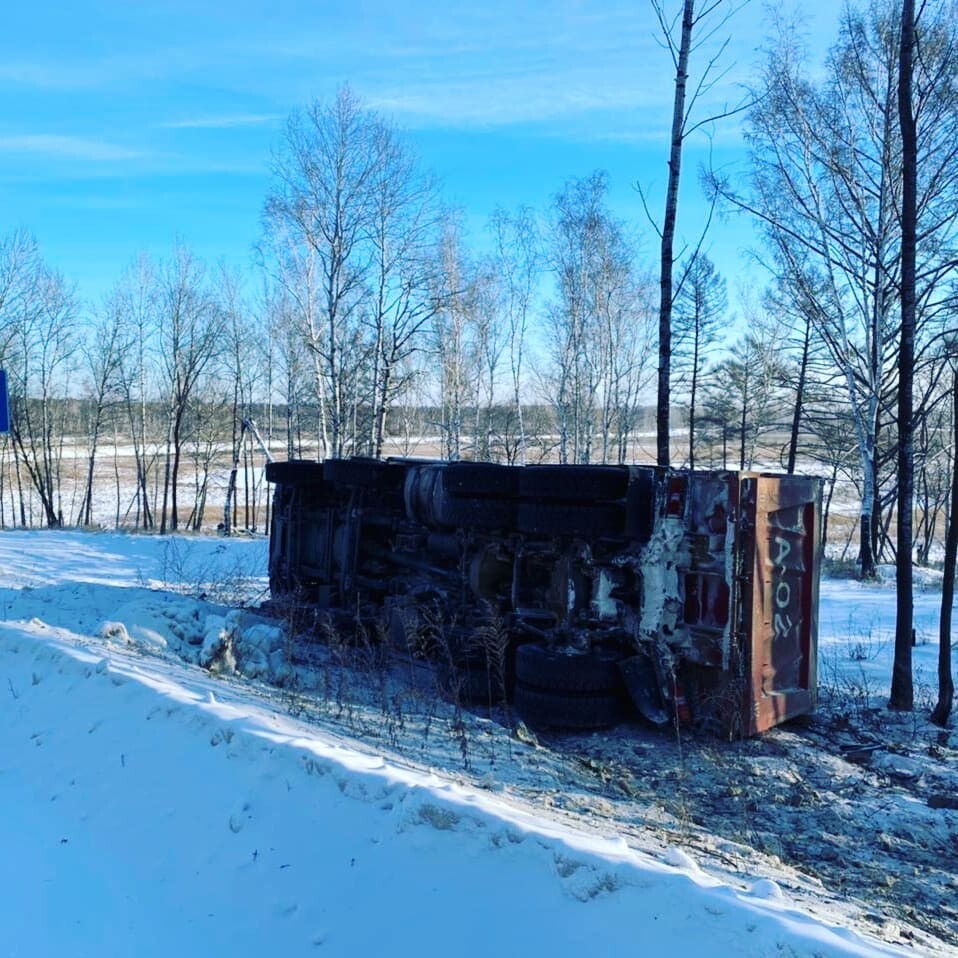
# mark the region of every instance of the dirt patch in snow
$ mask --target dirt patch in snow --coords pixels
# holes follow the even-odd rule
[[[686,735],[681,739],[627,726],[601,736],[540,738],[566,779],[582,787],[582,792],[552,789],[539,797],[621,832],[632,844],[656,833],[659,840],[688,850],[705,870],[722,869],[732,881],[758,875],[772,879],[812,907],[815,900],[845,903],[848,917],[859,929],[890,942],[912,945],[930,953],[951,954],[958,936],[958,810],[939,806],[958,794],[958,752],[948,737],[926,729],[916,732],[913,717],[883,715],[881,736],[849,726],[842,715],[822,711],[816,716],[744,742],[726,743]]]

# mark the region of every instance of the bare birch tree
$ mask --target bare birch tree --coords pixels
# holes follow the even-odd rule
[[[638,299],[632,250],[621,225],[606,208],[607,179],[605,174],[597,171],[587,178],[569,180],[554,198],[551,211],[550,238],[544,259],[554,277],[558,298],[547,307],[547,368],[541,380],[557,417],[559,462],[586,463],[611,456],[613,428],[616,410],[622,408],[623,375],[634,375],[636,354],[629,347],[639,332],[636,308]]]
[[[697,130],[740,111],[742,107],[722,110],[704,118],[695,118],[696,107],[702,97],[710,91],[720,76],[719,64],[729,41],[714,44],[715,34],[725,27],[737,7],[722,0],[682,0],[680,12],[673,14],[668,11],[664,0],[651,0],[664,42],[671,58],[675,77],[668,166],[669,170],[663,218],[660,230],[659,319],[659,357],[657,391],[657,464],[666,467],[670,464],[670,418],[672,338],[672,312],[677,286],[672,275],[676,259],[674,251],[683,149],[687,139]],[[705,63],[689,90],[690,64],[693,53],[701,47],[714,47],[707,55]]]
[[[368,403],[371,407],[372,428],[366,448],[370,455],[380,457],[383,447],[388,409],[408,384],[402,373],[411,354],[425,345],[423,334],[442,302],[436,294],[441,266],[439,243],[441,213],[435,179],[422,172],[410,150],[393,131],[384,126],[380,132],[382,140],[378,166],[372,175],[370,239],[372,254],[369,303],[365,310],[372,335],[371,366]]]
[[[430,325],[431,353],[436,361],[437,410],[443,457],[456,460],[464,457],[464,428],[468,402],[478,377],[473,361],[475,356],[470,329],[474,312],[475,286],[473,280],[473,266],[468,260],[464,246],[461,223],[456,215],[446,216],[441,239],[441,269],[435,295],[441,306],[434,314]]]
[[[11,343],[14,359],[10,380],[11,402],[11,429],[16,450],[40,502],[46,524],[54,528],[63,524],[61,468],[63,456],[65,399],[69,395],[70,379],[75,369],[77,305],[73,289],[60,274],[48,269],[35,249],[24,275],[27,284],[14,309]]]
[[[224,383],[220,393],[224,395],[228,407],[230,468],[223,514],[223,531],[228,535],[235,527],[248,528],[255,513],[255,503],[250,500],[251,484],[248,463],[244,461],[244,520],[238,523],[238,479],[241,461],[245,457],[250,438],[247,424],[254,415],[254,403],[263,383],[268,377],[272,360],[267,336],[256,322],[249,304],[243,294],[241,276],[222,267],[219,272],[217,296],[223,324],[223,337],[220,361]]]
[[[131,502],[119,513],[125,518],[132,510],[136,528],[154,529],[155,511],[151,487],[159,452],[159,444],[154,437],[156,426],[152,412],[155,401],[158,397],[159,337],[158,289],[154,265],[147,257],[140,255],[120,277],[110,296],[125,324],[124,338],[130,346],[120,352],[120,383],[129,437],[132,443],[135,468],[135,492]]]
[[[511,214],[500,208],[494,212],[490,223],[495,243],[494,260],[496,273],[500,278],[500,305],[508,332],[508,347],[511,395],[517,427],[517,457],[520,464],[527,464],[527,443],[523,403],[524,381],[529,324],[541,266],[540,237],[535,215],[529,207],[521,207]]]
[[[90,405],[88,437],[89,445],[86,476],[77,517],[80,524],[89,525],[93,522],[94,479],[97,457],[102,431],[107,425],[107,418],[122,399],[122,355],[131,346],[126,338],[127,326],[121,303],[111,296],[104,303],[88,340],[82,348],[87,380],[87,391]]]
[[[179,527],[178,483],[186,436],[187,415],[201,378],[221,346],[223,323],[222,312],[208,289],[204,269],[186,248],[178,247],[160,274],[158,303],[161,319],[160,344],[166,417],[165,458],[159,533],[165,534],[168,528],[175,530]]]
[[[367,108],[348,88],[342,88],[331,103],[314,102],[306,111],[293,113],[274,161],[274,184],[265,207],[275,277],[285,286],[300,315],[305,344],[312,355],[322,456],[336,456],[359,451],[380,455],[385,438],[388,408],[409,384],[403,374],[414,351],[425,346],[425,331],[438,306],[434,295],[442,259],[438,252],[440,211],[436,183],[422,169],[407,142],[381,115]]]

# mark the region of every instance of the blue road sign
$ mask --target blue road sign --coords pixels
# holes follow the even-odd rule
[[[6,371],[0,370],[0,433],[4,433],[9,432],[10,426],[10,422]]]

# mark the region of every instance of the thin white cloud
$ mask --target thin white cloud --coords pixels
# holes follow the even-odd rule
[[[611,46],[604,56],[574,58],[545,53],[491,64],[477,60],[460,63],[456,71],[444,71],[442,62],[422,65],[412,83],[406,78],[400,83],[384,72],[368,75],[358,87],[371,106],[396,116],[412,127],[438,126],[452,128],[493,127],[527,123],[569,123],[579,126],[588,119],[597,138],[608,129],[610,120],[630,131],[630,138],[657,139],[670,122],[674,92],[674,75],[670,63],[658,52],[643,59]],[[726,77],[725,82],[704,95],[693,113],[693,119],[721,114],[742,97],[742,90]]]
[[[0,136],[0,153],[33,155],[53,158],[81,160],[97,162],[122,161],[140,158],[144,155],[139,151],[105,141],[80,137],[52,134],[21,134]]]
[[[75,89],[84,89],[99,86],[104,82],[106,75],[103,67],[81,63],[65,64],[64,63],[38,62],[11,62],[0,64],[0,84],[28,87],[44,90]]]
[[[272,124],[282,119],[282,114],[272,113],[265,114],[231,114],[215,116],[201,116],[166,122],[161,124],[162,128],[175,129],[226,129],[239,127],[258,126]]]
[[[0,63],[0,85],[72,92],[80,90],[114,90],[128,93],[133,87],[144,83],[155,84],[228,68],[231,64],[223,59],[228,53],[208,45],[161,42],[153,46],[141,38],[130,38],[129,50],[121,54],[93,57],[81,51],[58,60],[40,58]]]
[[[266,156],[238,156],[204,155],[192,153],[155,152],[133,154],[135,159],[118,163],[76,162],[76,158],[63,154],[47,154],[49,159],[60,162],[38,163],[6,163],[1,177],[5,183],[57,183],[66,178],[71,181],[104,182],[121,178],[127,182],[160,179],[172,182],[184,177],[207,176],[264,179],[269,175]],[[0,136],[0,161],[4,156],[4,139]],[[65,169],[64,163],[71,164]]]
[[[141,196],[134,198],[127,193],[121,196],[89,194],[83,195],[58,194],[45,196],[44,201],[49,205],[98,212],[108,212],[132,210],[142,208],[146,205],[145,198]]]
[[[567,73],[560,84],[547,71],[531,70],[525,73],[504,71],[499,75],[461,77],[453,82],[426,82],[400,90],[386,88],[379,94],[366,95],[372,107],[397,116],[414,126],[435,124],[454,127],[493,126],[569,118],[598,113],[658,111],[669,103],[645,82],[614,82],[595,69],[581,68]]]

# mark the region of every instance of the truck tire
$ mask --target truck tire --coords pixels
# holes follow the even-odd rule
[[[279,484],[293,484],[322,483],[324,476],[324,468],[323,463],[310,460],[292,460],[279,462],[269,462],[266,466],[266,478],[268,482]]]
[[[541,465],[522,468],[519,487],[521,497],[525,499],[557,500],[569,502],[591,502],[624,499],[629,485],[629,468],[624,466],[590,465]]]
[[[621,538],[625,536],[625,508],[617,503],[605,503],[519,502],[517,523],[519,531],[534,535],[559,536],[586,536],[608,538]]]
[[[446,463],[442,470],[442,488],[450,495],[460,497],[512,498],[518,495],[520,468],[492,463],[460,462]]]
[[[575,730],[588,730],[605,728],[615,725],[625,717],[625,709],[621,697],[611,694],[575,695],[544,691],[517,684],[515,689],[514,708],[519,717],[530,727]]]
[[[570,693],[610,693],[620,696],[624,689],[624,684],[618,663],[622,656],[615,654],[607,654],[599,652],[577,653],[557,651],[535,643],[528,643],[517,647],[515,666],[516,681],[529,688]]]
[[[368,487],[375,487],[379,484],[386,471],[386,463],[381,460],[364,457],[354,457],[347,459],[328,459],[323,464],[323,477],[329,482],[345,485]]]
[[[436,517],[440,524],[452,528],[481,529],[508,531],[515,529],[517,518],[517,503],[511,500],[488,498],[467,498],[446,495],[440,501]]]

